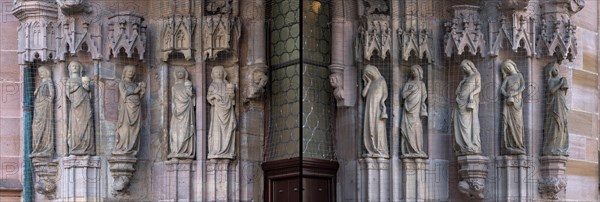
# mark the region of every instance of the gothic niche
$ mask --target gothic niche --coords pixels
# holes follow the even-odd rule
[[[146,48],[146,26],[143,24],[145,19],[141,16],[130,12],[120,12],[108,18],[108,34],[105,40],[107,43],[107,53],[108,59],[115,57],[123,50],[128,58],[132,58],[134,54],[138,56],[140,60],[144,59]]]
[[[356,44],[356,56],[359,61],[363,59],[370,60],[373,54],[377,53],[381,59],[385,59],[388,53],[391,49],[392,32],[390,22],[390,17],[387,13],[389,9],[386,1],[382,0],[364,0],[359,3],[359,8],[363,11],[358,11],[361,13],[362,17]]]
[[[233,6],[230,0],[209,0],[206,7],[208,15],[204,16],[203,31],[203,41],[204,47],[203,54],[209,59],[215,59],[218,57],[218,53],[223,52],[229,52],[236,53],[239,38],[241,34],[241,22],[232,14]]]
[[[190,60],[193,59],[193,52],[195,51],[193,47],[193,38],[196,25],[196,18],[189,16],[172,16],[167,18],[163,19],[162,35],[161,42],[161,49],[162,57],[163,61],[166,61],[170,53],[178,52],[183,54],[186,60]]]

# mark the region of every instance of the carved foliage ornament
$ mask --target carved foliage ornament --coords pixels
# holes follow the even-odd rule
[[[121,12],[108,18],[109,22],[109,32],[106,40],[107,42],[107,53],[108,57],[115,57],[122,51],[126,54],[128,58],[132,58],[134,53],[138,55],[140,60],[144,59],[147,38],[146,35],[146,27],[144,24],[144,19],[142,16],[128,12]]]
[[[226,52],[234,50],[237,46],[238,42],[241,32],[241,25],[239,21],[234,17],[227,15],[218,14],[218,15],[205,16],[205,21],[203,25],[203,40],[204,48],[203,52],[205,56],[209,59],[216,59],[219,52]]]
[[[550,176],[551,177],[544,177],[539,183],[538,191],[542,196],[543,198],[547,199],[551,199],[555,200],[559,199],[558,194],[566,188],[566,180],[562,178]]]
[[[196,24],[196,20],[194,17],[186,16],[173,16],[162,20],[163,22],[161,44],[162,59],[165,61],[168,59],[168,55],[174,52],[178,52],[182,53],[187,60],[191,60],[193,56],[193,38]]]
[[[85,8],[85,0],[56,0],[56,1],[58,5],[64,13],[68,14],[72,14],[80,12],[84,10]]]
[[[447,57],[449,57],[456,51],[456,55],[462,55],[466,48],[473,55],[479,53],[483,58],[486,52],[484,35],[481,30],[481,26],[479,14],[479,6],[463,5],[459,5],[450,7],[454,14],[454,19],[450,22],[445,24],[446,32],[444,39],[445,52]]]

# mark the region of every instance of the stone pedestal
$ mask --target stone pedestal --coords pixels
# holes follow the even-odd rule
[[[458,162],[460,167],[459,169],[459,173],[461,180],[458,185],[459,191],[469,198],[473,200],[477,200],[484,199],[485,180],[487,176],[487,165],[489,161],[489,158],[484,156],[478,155],[467,155],[463,156],[458,156]]]
[[[71,156],[62,158],[61,167],[61,181],[59,189],[60,195],[60,201],[87,201],[85,202],[101,201],[101,175],[100,171],[101,165],[101,158],[98,156]]]
[[[544,199],[553,200],[565,199],[565,189],[567,184],[565,172],[566,172],[566,165],[569,157],[561,156],[544,156],[540,158],[540,170],[541,178],[538,187],[538,191]]]
[[[360,160],[361,170],[363,171],[363,175],[362,179],[366,189],[366,193],[364,193],[364,200],[369,201],[390,201],[389,191],[390,187],[389,164],[389,159],[381,158],[364,158]]]
[[[166,162],[167,172],[167,185],[163,188],[167,188],[167,194],[168,200],[175,201],[192,201],[192,172],[194,171],[193,162],[191,159],[180,160],[178,159],[173,159]]]
[[[35,175],[37,176],[34,188],[36,192],[40,194],[45,195],[47,199],[51,200],[55,198],[56,194],[55,192],[57,187],[56,184],[56,178],[58,171],[58,163],[54,162],[47,158],[31,158]]]
[[[227,201],[233,201],[228,196],[231,191],[229,176],[229,166],[232,160],[228,159],[211,159],[207,164],[207,185],[208,189],[207,194],[208,194],[207,199],[209,201],[220,201],[218,202]]]
[[[135,171],[135,165],[137,161],[135,157],[124,155],[119,155],[113,154],[112,158],[109,161],[111,174],[114,180],[112,186],[113,195],[127,195],[128,191],[127,190],[130,184],[131,179],[133,178],[133,174]]]
[[[428,164],[427,159],[421,158],[402,158],[403,165],[402,174],[403,183],[402,181],[403,193],[403,201],[412,201],[410,202],[419,201],[425,201],[427,191],[426,188],[426,169]]]
[[[530,161],[527,156],[523,155],[511,155],[509,156],[501,156],[496,159],[498,178],[496,182],[498,189],[498,199],[505,201],[531,201],[533,198],[528,198],[529,194],[527,193],[529,189],[527,186],[528,177],[528,173],[530,166]]]

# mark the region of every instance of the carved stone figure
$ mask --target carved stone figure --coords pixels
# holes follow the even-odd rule
[[[133,82],[135,75],[135,67],[130,65],[124,67],[122,76],[122,80],[119,84],[119,91],[120,95],[119,104],[119,110],[115,144],[116,144],[112,154],[123,154],[135,156],[137,154],[139,146],[139,136],[141,125],[141,99],[145,93],[146,85],[143,81],[138,83]]]
[[[228,14],[231,12],[232,8],[230,1],[231,0],[209,0],[207,1],[207,5],[206,7],[207,11],[214,13]]]
[[[54,85],[51,79],[51,72],[48,67],[44,66],[38,67],[38,72],[41,79],[40,85],[36,89],[34,92],[34,114],[32,126],[32,148],[31,157],[51,157],[54,151],[54,129],[53,125],[54,119],[53,107],[54,93]]]
[[[70,103],[69,116],[69,122],[67,138],[68,142],[69,154],[74,155],[94,155],[95,151],[94,144],[94,138],[92,116],[92,108],[90,100],[91,99],[90,78],[88,77],[82,76],[82,69],[83,67],[81,63],[77,61],[72,61],[68,66],[70,78],[68,80],[66,86],[67,97]]]
[[[233,159],[235,156],[235,133],[237,125],[234,105],[235,107],[235,86],[226,80],[226,73],[223,66],[214,66],[210,75],[213,80],[208,89],[207,100],[211,106],[210,117],[210,123],[208,137],[208,159],[222,158],[229,159]]]
[[[522,93],[525,88],[525,83],[523,77],[517,68],[516,63],[511,60],[507,60],[502,64],[501,68],[504,80],[500,88],[502,95],[505,99],[502,114],[502,137],[501,150],[503,155],[516,155],[525,154],[525,147],[523,141],[524,132],[522,112]]]
[[[367,4],[366,9],[367,9],[366,14],[372,14],[376,12],[377,11],[380,13],[388,12],[389,8],[385,0],[366,0]]]
[[[558,76],[559,67],[558,63],[552,63],[547,68],[548,80],[547,78],[546,114],[544,126],[544,135],[542,155],[561,156],[568,156],[568,148],[569,144],[568,139],[567,117],[568,109],[566,103],[566,94],[569,87],[568,86],[566,78]]]
[[[81,11],[85,8],[85,4],[84,0],[57,0],[56,2],[63,12],[69,14],[73,14]]]
[[[260,98],[263,94],[264,92],[264,88],[268,82],[268,78],[265,73],[266,71],[266,65],[262,64],[257,64],[256,66],[252,68],[250,72],[251,72],[248,76],[250,82],[246,96],[247,98],[252,99]]]
[[[418,65],[411,66],[411,78],[404,86],[402,92],[403,108],[403,112],[400,125],[402,138],[401,141],[401,153],[403,157],[417,157],[426,158],[427,154],[423,150],[423,130],[421,118],[427,116],[427,106],[425,101],[427,97],[427,92],[425,84],[422,80],[423,78],[423,69]]]
[[[343,85],[343,76],[341,71],[337,70],[337,72],[333,73],[329,76],[330,83],[332,87],[334,90],[334,98],[339,102],[343,102],[344,98]]]
[[[362,78],[365,84],[362,95],[365,99],[363,135],[364,145],[366,149],[365,157],[377,157],[388,158],[389,156],[387,139],[386,126],[387,115],[385,103],[388,95],[386,81],[375,66],[367,65]]]
[[[171,90],[172,98],[172,108],[171,113],[172,113],[170,125],[170,153],[167,158],[180,158],[187,159],[194,158],[195,152],[195,110],[194,112],[195,104],[195,99],[192,88],[192,83],[188,78],[188,72],[182,67],[177,67],[174,74],[175,82]]]
[[[465,73],[465,77],[459,84],[455,93],[457,105],[455,110],[453,119],[454,123],[455,147],[455,151],[458,156],[474,154],[481,154],[480,133],[480,127],[478,115],[479,107],[479,95],[481,88],[481,79],[478,71],[473,62],[469,60],[464,60],[460,63],[462,68]]]

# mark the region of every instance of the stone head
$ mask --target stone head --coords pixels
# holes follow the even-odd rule
[[[214,80],[225,80],[226,76],[226,73],[223,66],[214,66],[211,73],[211,78]]]
[[[501,66],[503,75],[503,77],[507,77],[507,76],[516,74],[519,72],[518,70],[515,62],[509,59],[503,62]]]
[[[423,78],[423,71],[420,65],[413,65],[412,67],[411,65],[410,71],[411,69],[411,74],[412,78],[414,78],[416,80],[422,80]]]
[[[122,80],[127,80],[132,81],[135,76],[135,66],[131,65],[127,65],[126,67],[125,65],[122,75]]]
[[[51,72],[47,66],[40,66],[38,69],[38,73],[42,79],[46,79],[50,78],[51,74]]]
[[[382,77],[376,66],[371,65],[367,65],[365,68],[365,70],[364,74],[374,80],[379,78]]]
[[[83,67],[81,63],[77,61],[71,61],[68,66],[69,72],[71,75],[76,74],[79,76],[81,76],[82,72],[82,67]]]
[[[461,66],[465,73],[467,73],[467,75],[471,75],[475,73],[478,73],[477,69],[472,61],[468,60],[464,60],[461,62]]]
[[[188,80],[188,72],[182,67],[178,67],[175,69],[174,76],[176,80]]]

